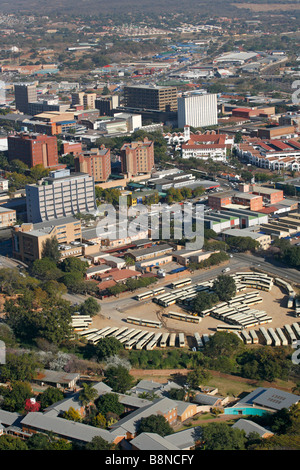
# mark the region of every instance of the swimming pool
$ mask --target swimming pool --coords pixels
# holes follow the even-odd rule
[[[262,409],[246,407],[232,407],[230,408],[225,408],[224,410],[224,414],[231,415],[245,415],[260,416],[270,413],[267,411]]]

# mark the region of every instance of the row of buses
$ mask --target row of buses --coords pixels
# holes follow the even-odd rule
[[[142,319],[134,317],[127,317],[126,321],[128,322],[126,323],[130,323],[141,326],[156,328],[160,328],[162,327],[162,323],[158,321],[149,320],[145,319]]]
[[[162,288],[158,288],[151,290],[147,291],[143,293],[136,295],[136,300],[140,301],[160,295],[164,293],[165,292],[165,288],[161,287]]]
[[[237,284],[242,284],[244,287],[257,289],[265,291],[270,291],[273,285],[273,278],[264,273],[246,272],[237,272],[232,276]]]
[[[153,301],[164,308],[166,308],[175,304],[178,303],[186,307],[190,306],[197,294],[202,291],[210,291],[213,285],[213,281],[208,281],[200,283],[196,283],[191,286],[190,283],[190,279],[179,281],[175,281],[177,286],[172,292],[168,292],[153,298]]]

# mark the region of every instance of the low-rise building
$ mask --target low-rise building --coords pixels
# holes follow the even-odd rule
[[[81,222],[73,217],[68,217],[52,221],[37,223],[38,224],[28,223],[23,224],[20,226],[14,226],[12,233],[12,237],[13,257],[24,262],[30,262],[42,258],[43,247],[46,240],[56,237],[58,242],[62,259],[67,256],[82,256],[81,235]]]
[[[16,212],[15,210],[0,206],[0,228],[2,228],[11,227],[15,225],[16,221]]]

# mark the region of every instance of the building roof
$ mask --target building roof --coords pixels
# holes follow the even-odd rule
[[[140,450],[153,450],[157,451],[166,450],[180,450],[180,448],[170,442],[165,438],[155,433],[146,433],[146,432],[139,435],[132,440],[131,440],[130,444]]]
[[[79,373],[70,373],[64,372],[45,369],[37,371],[37,374],[34,379],[43,382],[47,382],[67,385],[72,381],[77,380],[81,377]]]
[[[298,403],[300,399],[300,396],[287,392],[273,388],[267,388],[259,387],[245,397],[239,402],[239,407],[242,403],[245,404],[256,405],[275,410],[280,410],[284,408],[288,409],[294,404]]]
[[[120,420],[114,425],[113,424],[112,429],[116,429],[120,427],[131,434],[135,434],[137,430],[139,423],[142,418],[147,417],[151,415],[160,413],[164,414],[173,409],[177,409],[177,403],[174,401],[167,398],[162,398],[154,401],[149,405],[141,408],[131,413],[127,416]]]
[[[242,419],[240,419],[234,423],[232,427],[235,428],[242,430],[245,432],[246,436],[253,432],[258,433],[262,438],[266,433],[270,434],[274,434],[272,432],[254,422],[250,420]]]
[[[183,450],[184,449],[190,448],[194,446],[196,442],[200,440],[202,435],[202,428],[200,427],[193,427],[188,429],[165,436],[165,440]]]

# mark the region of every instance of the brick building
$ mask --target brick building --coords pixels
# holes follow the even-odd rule
[[[80,154],[75,157],[75,171],[79,172],[86,173],[93,177],[95,182],[106,182],[111,174],[111,164],[110,149],[108,149],[103,146],[99,149],[95,148],[88,151]]]
[[[43,165],[46,168],[56,167],[58,164],[58,159],[57,138],[53,136],[34,134],[20,134],[16,135],[8,136],[8,159],[11,161],[16,159],[21,161],[31,168],[39,164]]]
[[[135,176],[141,173],[149,173],[153,170],[154,166],[154,143],[146,138],[145,137],[144,141],[138,141],[124,144],[121,149],[121,169],[122,173],[128,174],[132,176]]]

